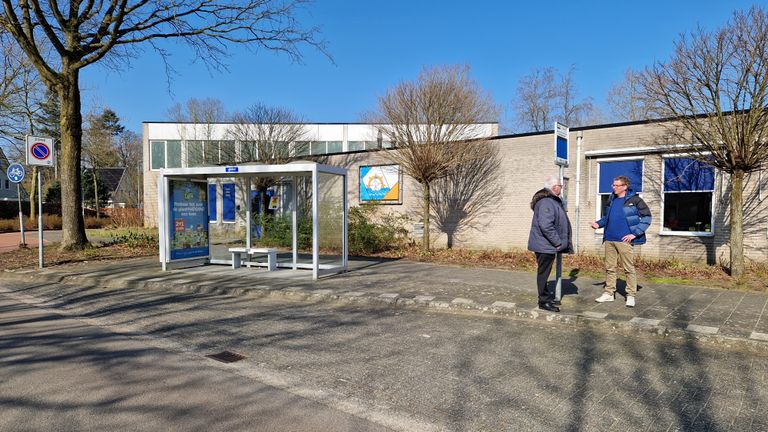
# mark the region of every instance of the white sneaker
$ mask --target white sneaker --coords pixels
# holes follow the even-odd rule
[[[626,301],[626,307],[635,307],[635,297],[633,296],[627,296]]]
[[[606,302],[613,302],[614,300],[614,295],[612,294],[604,293],[599,297],[594,301],[601,303]]]

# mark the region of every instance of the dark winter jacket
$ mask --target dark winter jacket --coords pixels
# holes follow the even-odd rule
[[[531,205],[534,212],[528,242],[528,250],[535,252],[553,254],[559,252],[573,252],[571,236],[572,232],[570,222],[561,199],[545,188],[540,190],[534,194]]]
[[[628,188],[625,198],[626,198],[623,207],[623,214],[626,219],[631,233],[635,235],[635,239],[630,243],[633,245],[640,245],[646,242],[645,231],[649,228],[652,218],[650,210],[646,203],[632,190]],[[607,226],[610,211],[607,211],[605,216],[596,222],[600,228]],[[609,209],[616,195],[612,194],[609,200]]]

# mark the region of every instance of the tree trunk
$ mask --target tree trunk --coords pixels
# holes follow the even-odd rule
[[[82,199],[81,180],[80,173],[81,169],[82,127],[81,102],[79,83],[79,71],[66,71],[66,64],[63,68],[66,72],[62,75],[58,88],[61,110],[60,124],[61,128],[61,189],[62,233],[61,249],[67,249],[71,250],[82,249],[87,246],[88,242],[85,231],[84,219],[80,208]]]
[[[745,271],[743,247],[743,183],[745,173],[741,170],[736,170],[731,176],[732,187],[730,203],[730,217],[731,221],[730,232],[730,269],[732,277],[741,277]]]
[[[423,183],[423,197],[422,195],[423,203],[423,251],[430,251],[430,183]]]

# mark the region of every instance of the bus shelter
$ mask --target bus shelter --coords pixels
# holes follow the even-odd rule
[[[348,225],[347,177],[346,169],[307,161],[297,161],[278,165],[258,164],[162,169],[158,178],[158,210],[159,256],[163,270],[207,264],[225,264],[239,267],[240,256],[232,252],[237,250],[278,252],[276,265],[272,264],[270,256],[269,269],[312,270],[312,279],[346,271],[348,267],[347,229]],[[262,191],[255,190],[258,184],[265,184],[264,179],[269,179],[270,188],[269,215],[261,203]],[[245,260],[247,266],[264,264]]]

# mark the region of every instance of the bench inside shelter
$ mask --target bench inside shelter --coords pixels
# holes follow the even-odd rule
[[[277,267],[277,250],[270,248],[256,248],[236,247],[234,248],[229,248],[229,251],[232,255],[232,268],[236,269],[241,267],[243,260],[243,255],[246,255],[249,263],[259,265],[259,263],[251,263],[251,255],[267,255],[267,267],[268,271],[274,271]]]

